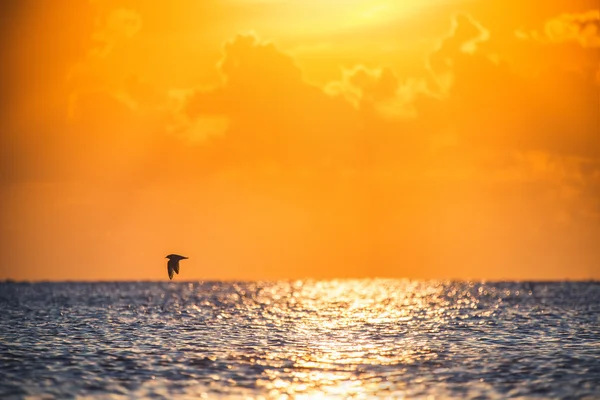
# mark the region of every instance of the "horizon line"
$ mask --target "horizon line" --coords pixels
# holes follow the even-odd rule
[[[484,283],[562,283],[566,282],[573,283],[600,283],[600,279],[591,278],[585,279],[572,279],[568,278],[560,279],[495,279],[453,278],[415,278],[369,277],[355,278],[351,277],[329,278],[314,278],[306,277],[304,278],[262,279],[201,279],[181,280],[173,281],[161,279],[119,279],[115,280],[103,279],[80,279],[55,280],[49,279],[21,280],[9,278],[0,279],[0,284],[12,283],[25,284],[54,283],[159,283],[163,282],[168,283],[224,283],[241,283],[264,282],[285,282],[308,281],[358,281],[362,280],[367,281],[401,281],[442,282]]]

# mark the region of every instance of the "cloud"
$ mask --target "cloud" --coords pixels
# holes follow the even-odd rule
[[[477,167],[482,154],[495,154],[500,164],[514,152],[538,151],[593,159],[599,157],[596,130],[597,105],[596,92],[588,77],[551,66],[536,76],[521,76],[500,56],[489,31],[470,15],[456,14],[449,30],[429,56],[426,66],[432,79],[399,76],[391,66],[369,67],[362,65],[342,69],[340,79],[330,82],[321,89],[306,82],[293,58],[270,43],[262,41],[254,34],[239,35],[225,44],[223,57],[217,65],[224,83],[212,89],[197,91],[187,106],[190,128],[195,118],[222,118],[218,134],[201,135],[207,142],[206,151],[222,155],[214,157],[242,162],[261,160],[285,165],[291,163],[312,165],[316,162],[357,167],[368,165],[405,165],[429,154],[436,154],[436,165],[447,161],[449,167],[466,166]]]
[[[341,96],[358,109],[373,108],[382,118],[395,119],[412,119],[417,117],[416,100],[418,96],[428,96],[432,95],[424,79],[409,78],[402,83],[392,69],[388,67],[376,68],[369,68],[362,65],[358,65],[352,68],[342,70],[342,80],[328,83],[323,90],[331,96]]]
[[[443,93],[447,92],[453,83],[454,76],[451,72],[458,57],[462,59],[469,55],[474,55],[480,44],[489,40],[490,34],[481,24],[468,14],[459,13],[453,16],[449,32],[441,38],[437,46],[426,60],[426,68],[431,71],[439,89]]]
[[[106,57],[119,42],[133,37],[142,29],[142,19],[140,14],[133,10],[123,8],[119,8],[110,11],[107,16],[96,20],[96,29],[92,36],[96,45],[91,51],[91,55],[102,58]]]
[[[591,10],[581,13],[568,13],[562,14],[545,22],[543,32],[535,30],[527,31],[520,29],[515,32],[516,37],[523,40],[532,40],[547,44],[565,43],[574,42],[585,48],[596,48],[600,47],[600,11],[596,10]]]
[[[429,58],[429,66],[435,81],[439,83],[439,90],[446,95],[440,107],[447,110],[445,125],[459,136],[460,141],[466,145],[494,149],[498,152],[523,151],[549,151],[554,153],[596,157],[600,157],[600,136],[598,132],[597,89],[590,74],[563,70],[559,66],[549,65],[532,77],[518,74],[509,63],[500,57],[491,57],[498,54],[493,41],[479,42],[477,52],[465,51],[464,44],[489,36],[481,25],[471,17],[461,16],[456,19],[450,32]]]
[[[478,154],[494,153],[500,161],[514,152],[539,151],[594,159],[600,157],[600,136],[598,132],[597,89],[594,85],[595,76],[591,76],[588,71],[575,72],[562,69],[560,65],[551,65],[533,75],[521,75],[502,57],[490,32],[471,16],[458,13],[453,19],[449,31],[429,55],[426,66],[431,78],[400,78],[391,67],[370,68],[360,65],[342,71],[342,78],[327,85],[324,90],[329,94],[343,98],[351,104],[367,122],[364,129],[373,140],[372,148],[380,161],[406,156],[406,147],[411,148],[414,153],[423,155],[428,151],[455,161],[479,158]],[[380,118],[371,118],[372,113]]]
[[[227,133],[218,140],[207,143],[215,152],[228,152],[230,160],[241,160],[259,162],[277,161],[282,164],[313,163],[326,163],[333,158],[348,157],[359,126],[356,112],[346,101],[328,96],[318,87],[308,84],[303,78],[301,71],[295,64],[293,59],[278,49],[274,44],[261,41],[255,34],[241,34],[225,44],[223,57],[217,65],[224,79],[223,84],[215,89],[198,91],[191,99],[187,109],[192,118],[207,118],[211,115],[227,115],[230,121]]]
[[[509,154],[514,151],[546,151],[559,154],[598,157],[598,137],[594,131],[597,106],[594,88],[584,76],[551,68],[534,78],[519,75],[499,56],[490,32],[470,14],[456,14],[449,29],[429,55],[423,77],[400,76],[392,66],[369,67],[361,64],[342,69],[340,78],[320,88],[307,82],[292,56],[254,34],[240,34],[224,44],[222,57],[216,65],[223,81],[211,88],[158,89],[138,76],[115,85],[100,81],[81,82],[80,89],[72,94],[71,115],[79,121],[70,128],[94,141],[94,135],[118,143],[123,143],[119,137],[133,131],[152,153],[146,158],[153,160],[165,153],[155,149],[163,142],[187,157],[175,169],[191,174],[206,168],[213,170],[246,164],[311,165],[360,168],[366,165],[405,164],[425,154],[432,154],[456,165],[481,153]],[[111,43],[136,34],[142,26],[140,16],[131,10],[117,9],[108,14],[99,31]],[[124,164],[126,147],[118,146],[111,150],[114,156],[123,152],[119,166]]]
[[[440,39],[439,43],[426,60],[426,69],[430,75],[425,77],[399,77],[391,67],[370,68],[363,65],[357,65],[351,68],[342,69],[342,80],[330,82],[324,89],[330,95],[343,97],[358,109],[366,110],[371,109],[385,119],[412,120],[420,117],[420,113],[430,117],[431,107],[444,106],[438,101],[448,96],[455,79],[455,63],[467,60],[478,50],[480,44],[489,40],[490,33],[470,15],[459,13],[452,18],[449,32]],[[433,134],[448,137],[445,133],[436,132]]]

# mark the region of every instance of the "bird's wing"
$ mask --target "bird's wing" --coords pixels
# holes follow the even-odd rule
[[[179,274],[179,265],[178,260],[172,259],[170,259],[167,264],[169,278],[172,279],[174,274],[175,273]]]

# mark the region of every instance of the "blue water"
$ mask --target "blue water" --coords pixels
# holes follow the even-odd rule
[[[447,282],[390,280],[316,281],[227,283],[221,282],[0,283],[0,398],[168,398],[458,398],[600,398],[600,283],[553,283]]]

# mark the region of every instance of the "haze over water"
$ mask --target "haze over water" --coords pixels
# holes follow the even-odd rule
[[[444,282],[393,280],[340,280],[336,281],[238,282],[0,283],[0,397],[4,399],[38,396],[45,398],[312,398],[316,397],[335,398],[504,398],[600,398],[600,283],[571,283]]]

